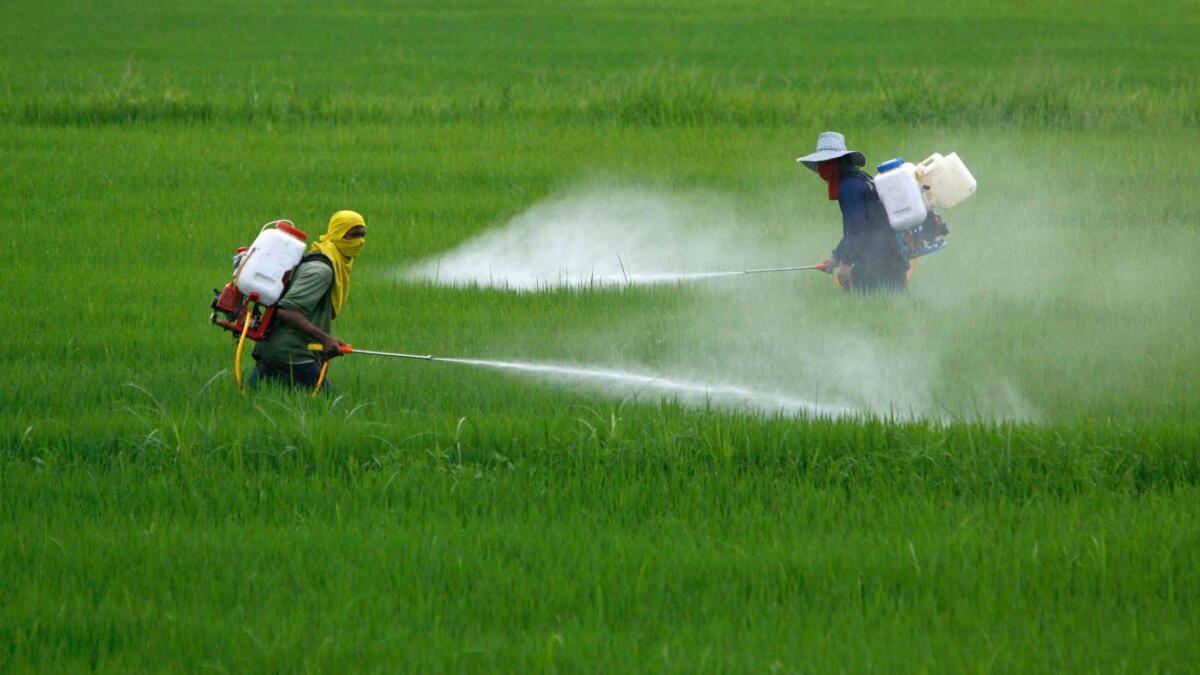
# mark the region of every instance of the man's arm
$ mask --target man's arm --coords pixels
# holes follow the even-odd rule
[[[310,321],[300,311],[279,307],[277,311],[277,317],[289,325],[307,334],[322,345],[324,355],[326,359],[335,358],[342,355],[340,348],[344,343],[318,327]]]
[[[333,281],[332,271],[326,265],[315,262],[309,262],[301,265],[296,272],[296,278],[277,304],[277,317],[285,323],[304,333],[322,345],[325,358],[334,358],[341,355],[339,347],[342,343],[331,335],[314,324],[308,317],[314,313],[319,302],[326,296]]]

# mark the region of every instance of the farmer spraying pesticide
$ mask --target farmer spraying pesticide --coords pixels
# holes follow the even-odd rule
[[[278,318],[281,324],[256,345],[253,355],[257,363],[249,381],[251,387],[264,380],[309,388],[316,387],[322,365],[307,346],[314,341],[322,346],[320,357],[327,360],[341,355],[341,342],[330,333],[332,320],[341,314],[349,293],[351,273],[355,259],[365,244],[366,227],[363,217],[354,211],[339,211],[332,216],[327,230],[296,270],[288,289],[278,302]]]
[[[328,360],[342,355],[344,344],[330,333],[332,320],[343,311],[349,292],[353,263],[365,244],[366,227],[362,215],[352,211],[339,211],[331,217],[326,233],[304,254],[305,235],[286,221],[267,224],[249,251],[240,251],[236,259],[234,280],[215,296],[212,322],[239,335],[235,360],[235,376],[241,386],[241,353],[247,337],[257,341],[253,354],[256,364],[248,382],[251,387],[265,381],[313,389],[322,384]]]
[[[974,192],[976,182],[954,153],[947,157],[935,154],[916,167],[898,158],[879,165],[879,175],[874,179],[861,168],[866,162],[863,153],[847,149],[843,134],[823,131],[818,138],[816,151],[796,160],[817,173],[826,182],[828,199],[838,201],[843,221],[843,237],[821,268],[834,275],[834,279],[843,290],[900,292],[906,290],[915,258],[940,250],[949,231],[940,217],[929,208],[933,205],[951,207]]]
[[[842,216],[843,237],[832,252],[831,258],[824,263],[842,288],[869,291],[879,289],[901,291],[905,289],[908,265],[887,223],[878,199],[873,197],[873,188],[870,177],[860,168],[865,164],[865,156],[860,152],[847,149],[843,135],[835,131],[819,134],[816,151],[796,160],[818,174],[828,187],[828,199],[838,201]]]

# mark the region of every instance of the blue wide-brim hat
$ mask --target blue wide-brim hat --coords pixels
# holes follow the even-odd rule
[[[847,149],[844,136],[839,132],[827,131],[819,134],[817,142],[816,151],[807,155],[797,158],[797,162],[801,163],[811,170],[817,171],[817,164],[824,161],[850,156],[853,163],[857,166],[865,166],[865,156],[860,152]]]

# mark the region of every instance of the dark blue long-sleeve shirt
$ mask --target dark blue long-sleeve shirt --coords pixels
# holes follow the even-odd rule
[[[869,227],[867,202],[872,189],[860,172],[843,173],[839,179],[838,194],[838,201],[843,217],[843,237],[833,252],[833,257],[840,261],[854,264],[862,262],[865,254],[864,247],[866,235]]]
[[[894,232],[887,223],[885,214],[867,174],[856,168],[851,167],[843,171],[839,179],[838,201],[843,217],[843,237],[833,252],[833,257],[839,261],[853,264],[855,283],[864,287],[885,284],[893,286],[903,286],[908,263],[900,251]]]

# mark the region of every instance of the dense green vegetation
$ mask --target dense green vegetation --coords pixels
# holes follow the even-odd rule
[[[1135,3],[936,3],[922,7],[703,3],[626,4],[610,1],[578,4],[64,3],[0,8],[0,212],[8,225],[0,398],[0,665],[3,669],[342,670],[1181,670],[1200,659],[1200,493],[1200,269],[1200,169],[1187,155],[1200,139],[1196,3],[1168,3],[1149,13]],[[758,241],[781,244],[769,263],[809,262],[835,240],[837,219],[814,179],[790,161],[824,128],[839,128],[872,159],[957,149],[980,177],[980,193],[950,215],[952,248],[922,263],[908,298],[844,298],[821,277],[763,278],[722,285],[557,290],[526,294],[407,281],[401,271],[578,186],[627,186],[672,196],[717,193]],[[358,345],[405,351],[696,373],[814,398],[826,391],[869,407],[852,419],[805,418],[459,367],[344,359],[333,366],[338,395],[315,401],[270,390],[242,399],[231,386],[229,339],[206,325],[210,289],[226,281],[229,252],[265,221],[287,215],[314,235],[337,208],[363,211],[372,229],[338,333]],[[861,370],[826,360],[846,341],[872,359]]]

